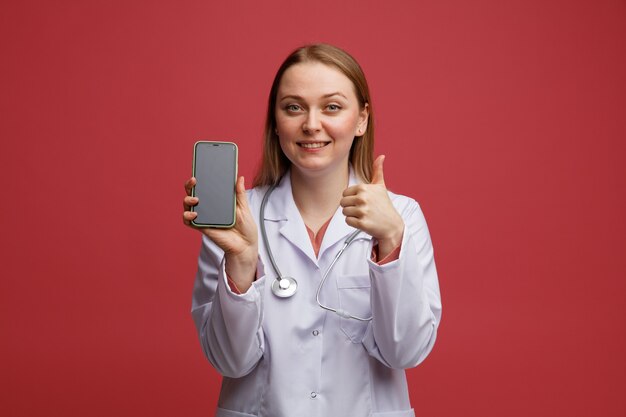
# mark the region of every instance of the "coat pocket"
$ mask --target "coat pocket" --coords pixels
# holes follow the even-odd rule
[[[371,283],[369,274],[360,274],[358,275],[347,275],[339,276],[337,280],[339,307],[345,312],[350,315],[365,319],[371,318],[371,303],[370,299]],[[353,343],[361,343],[369,321],[363,321],[352,318],[341,317],[341,329]]]

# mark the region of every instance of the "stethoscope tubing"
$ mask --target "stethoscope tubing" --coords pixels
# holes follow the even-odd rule
[[[281,272],[273,255],[267,236],[265,225],[265,208],[271,194],[277,186],[273,185],[267,190],[263,198],[260,208],[260,225],[263,242],[271,264],[276,274],[276,278],[272,286],[272,291],[278,298],[287,298],[293,295],[297,288],[297,281],[291,277],[284,277]],[[320,299],[320,293],[323,286],[332,269],[343,253],[362,231],[357,229],[346,238],[342,247],[336,255],[324,274],[316,292],[316,300],[319,306],[324,309],[335,313],[344,318],[367,322],[374,318],[373,317],[363,318],[349,314],[348,312],[342,309],[337,309],[324,305]]]
[[[274,270],[277,275],[276,279],[280,282],[283,278],[281,273],[275,260],[268,241],[265,225],[265,217],[264,219],[265,209],[266,205],[269,199],[269,197],[276,187],[274,184],[266,192],[263,198],[260,208],[260,219],[261,233],[264,244],[271,264]]]
[[[316,300],[319,306],[324,309],[335,313],[344,318],[350,319],[354,319],[365,322],[372,320],[373,317],[363,318],[349,314],[348,312],[342,309],[336,309],[325,305],[321,302],[320,297],[320,293],[323,286],[329,274],[333,267],[347,247],[354,241],[357,236],[361,231],[356,229],[345,241],[342,247],[326,270],[318,287],[316,294]]]

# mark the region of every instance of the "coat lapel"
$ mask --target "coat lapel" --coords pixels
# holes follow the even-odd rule
[[[275,221],[283,223],[279,227],[280,234],[317,265],[317,261],[305,225],[301,216],[293,199],[289,170],[283,177],[280,182],[271,195],[267,204],[264,217],[268,221]]]
[[[314,253],[306,227],[293,198],[289,170],[283,177],[270,197],[265,210],[264,219],[268,221],[281,222],[280,233],[285,238],[306,256],[317,266],[318,260]],[[341,242],[350,234],[356,230],[345,222],[345,217],[342,212],[343,208],[339,207],[333,216],[323,238],[319,254],[320,259],[326,250]],[[359,183],[351,167],[350,168],[349,186],[355,185]],[[370,239],[371,237],[363,232],[361,236]]]

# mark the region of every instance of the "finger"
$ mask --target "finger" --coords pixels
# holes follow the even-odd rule
[[[372,178],[371,184],[376,184],[385,185],[383,171],[383,166],[385,155],[379,155],[373,163]]]
[[[359,219],[363,217],[364,213],[364,212],[361,208],[355,207],[346,207],[342,209],[342,214],[347,217],[351,217]]]
[[[343,191],[343,197],[346,197],[356,195],[359,191],[359,185],[354,185],[347,188]]]
[[[361,229],[360,228],[360,220],[354,217],[346,217],[345,220],[346,224],[347,224],[352,227]]]
[[[350,195],[352,196],[343,197],[340,201],[340,205],[341,207],[345,207],[356,206],[364,204],[365,202],[363,199],[360,195]]]
[[[183,206],[185,210],[185,211],[189,211],[191,207],[197,205],[199,200],[197,199],[199,198],[195,197],[188,196],[184,198],[183,202]]]
[[[185,190],[187,194],[187,195],[191,195],[193,187],[196,185],[196,179],[195,177],[191,177],[186,183],[185,181]]]
[[[183,223],[187,225],[191,225],[191,221],[197,217],[197,213],[189,211],[185,211],[183,214]]]

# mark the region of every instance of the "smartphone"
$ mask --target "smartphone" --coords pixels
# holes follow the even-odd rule
[[[194,145],[193,175],[196,179],[196,184],[192,191],[192,196],[197,197],[199,201],[197,205],[190,210],[199,214],[191,223],[196,227],[204,228],[208,227],[223,228],[229,228],[235,225],[236,194],[235,189],[238,165],[238,149],[236,144],[229,142],[199,141]]]

